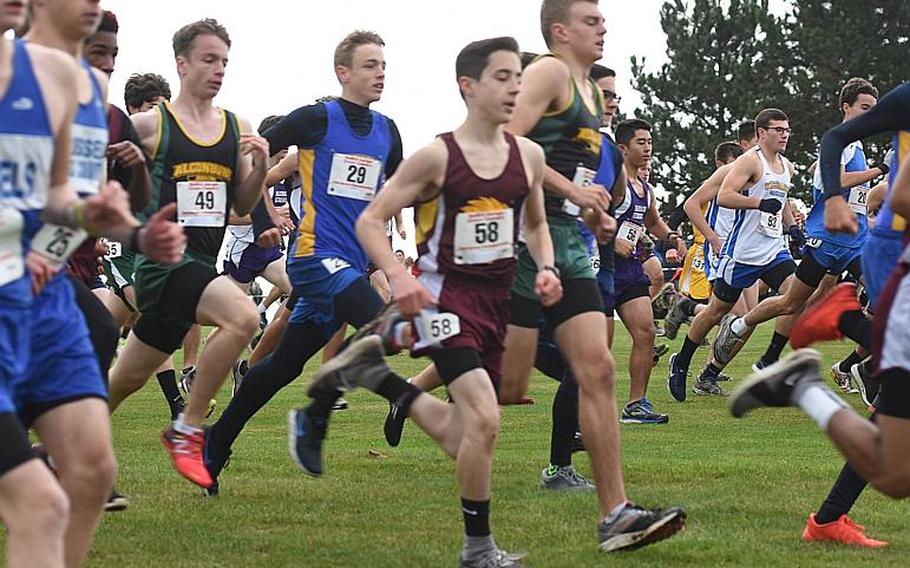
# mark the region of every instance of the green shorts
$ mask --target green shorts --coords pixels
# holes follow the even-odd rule
[[[553,245],[556,266],[560,272],[562,281],[585,279],[596,280],[587,248],[575,220],[548,216],[547,220]],[[519,247],[518,262],[515,279],[512,289],[512,293],[528,299],[537,299],[534,289],[535,280],[539,269],[530,254],[526,246],[522,243]]]
[[[130,250],[123,250],[121,255],[112,259],[104,257],[103,261],[103,265],[108,287],[112,289],[115,293],[119,293],[123,288],[133,286],[134,282],[135,258],[135,253]]]
[[[195,321],[195,310],[204,288],[219,275],[214,267],[215,259],[194,254],[186,251],[182,261],[173,265],[166,265],[150,261],[142,255],[136,256],[135,283],[136,304],[140,314],[168,321],[174,321],[186,325],[188,329]]]

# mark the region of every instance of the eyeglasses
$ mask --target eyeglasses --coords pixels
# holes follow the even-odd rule
[[[775,127],[770,127],[766,130],[772,130],[776,132],[779,136],[790,135],[792,134],[792,129],[788,127],[782,127],[779,126]]]
[[[606,102],[613,100],[618,104],[621,100],[623,98],[616,93],[607,89],[602,89],[602,94]]]

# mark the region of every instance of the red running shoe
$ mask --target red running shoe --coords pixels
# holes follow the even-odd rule
[[[828,295],[818,301],[801,315],[794,324],[791,330],[790,343],[793,349],[799,349],[807,347],[817,342],[830,341],[844,337],[838,328],[840,316],[845,312],[863,309],[857,298],[855,283],[840,283]]]
[[[186,434],[179,432],[171,425],[162,432],[161,439],[162,444],[167,450],[177,471],[184,477],[193,483],[208,490],[213,484],[213,480],[203,461],[202,451],[204,446],[204,434],[202,430],[192,434]]]
[[[809,516],[801,539],[806,542],[834,542],[851,546],[871,548],[879,548],[887,546],[887,542],[870,538],[865,535],[863,526],[851,520],[847,515],[843,515],[835,521],[824,524],[817,524],[814,513]]]

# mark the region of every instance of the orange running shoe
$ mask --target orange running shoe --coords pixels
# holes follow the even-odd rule
[[[866,536],[862,525],[854,522],[846,515],[842,515],[838,520],[824,524],[817,524],[814,513],[809,516],[801,539],[806,542],[834,542],[851,546],[871,548],[879,548],[887,546],[887,542],[873,539]]]
[[[794,324],[791,330],[790,343],[793,349],[800,349],[818,342],[840,339],[844,337],[838,328],[840,316],[845,312],[863,309],[857,298],[855,283],[840,283],[828,295],[818,301],[801,315]]]
[[[186,434],[179,432],[171,425],[162,432],[161,439],[162,444],[167,450],[177,471],[184,477],[193,483],[207,489],[211,488],[213,484],[212,478],[203,461],[202,452],[204,445],[204,434],[202,430],[192,434]]]

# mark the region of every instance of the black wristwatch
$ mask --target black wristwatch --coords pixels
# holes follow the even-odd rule
[[[539,271],[549,271],[553,273],[554,273],[557,278],[561,278],[561,274],[559,270],[556,266],[550,265],[543,265],[545,266],[541,267]]]

